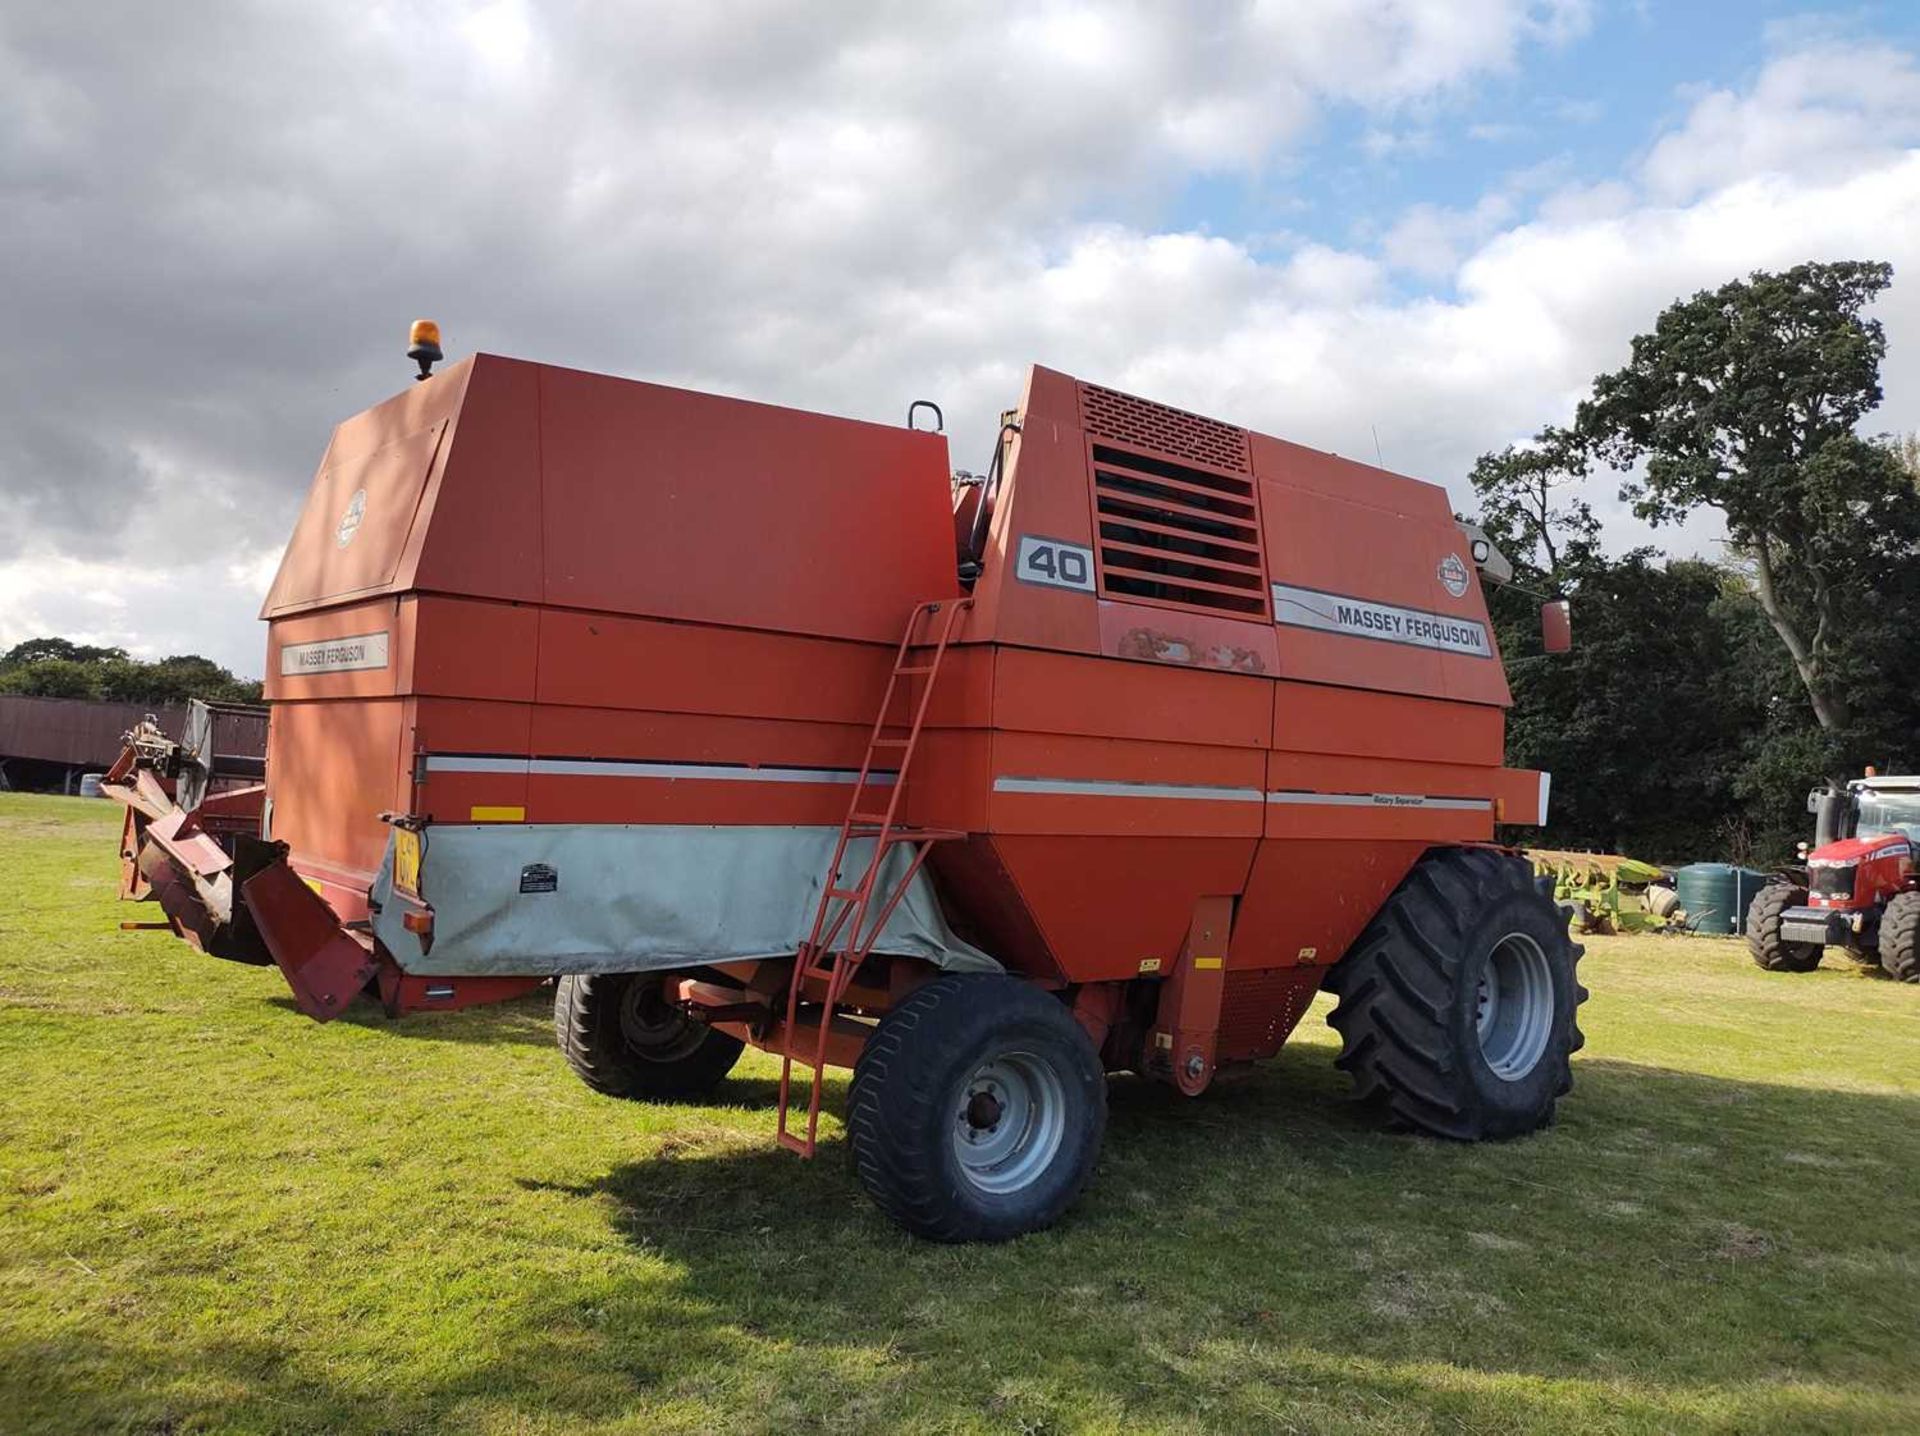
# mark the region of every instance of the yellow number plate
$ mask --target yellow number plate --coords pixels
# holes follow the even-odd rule
[[[395,887],[415,896],[419,896],[421,849],[420,834],[406,829],[396,829],[394,839],[394,860],[393,871]]]

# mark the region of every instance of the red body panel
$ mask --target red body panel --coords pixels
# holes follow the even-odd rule
[[[1223,1034],[1208,1063],[1268,1053],[1282,1041],[1324,973],[1428,846],[1492,840],[1495,820],[1537,821],[1542,781],[1500,767],[1505,685],[1476,579],[1440,488],[1034,369],[993,505],[984,568],[940,678],[903,802],[909,822],[968,833],[930,858],[953,925],[1014,969],[1057,984],[1171,976],[1197,942],[1221,952],[1219,976],[1183,986],[1176,1026],[1207,1012]],[[848,809],[844,771],[858,768],[906,617],[916,603],[959,595],[944,438],[479,355],[339,427],[268,601],[273,833],[342,916],[360,915],[387,840],[383,811],[441,823],[838,825]]]
[[[1914,884],[1916,868],[1911,842],[1894,832],[1873,837],[1840,839],[1814,850],[1807,855],[1810,870],[1849,866],[1856,868],[1849,893],[1820,892],[1817,886],[1809,897],[1809,905],[1843,911],[1876,909],[1896,893]]]

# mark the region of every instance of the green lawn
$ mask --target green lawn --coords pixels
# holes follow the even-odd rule
[[[319,1027],[295,1013],[275,973],[203,959],[162,933],[119,931],[113,884],[114,807],[99,801],[0,796],[0,1431],[1117,1431],[1920,1430],[1920,990],[1858,976],[1839,958],[1811,976],[1764,975],[1729,941],[1619,938],[1591,942],[1578,1084],[1553,1130],[1516,1144],[1472,1149],[1378,1133],[1346,1104],[1319,1009],[1280,1061],[1195,1103],[1127,1078],[1115,1082],[1108,1150],[1086,1201],[1058,1230],[995,1249],[937,1249],[895,1234],[858,1194],[835,1135],[812,1165],[772,1149],[772,1062],[752,1053],[717,1105],[654,1110],[594,1097],[562,1065],[540,1001],[390,1024],[374,1014]]]

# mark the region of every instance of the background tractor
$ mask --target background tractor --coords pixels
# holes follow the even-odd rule
[[[1771,971],[1807,972],[1818,965],[1825,947],[1840,946],[1858,961],[1877,962],[1889,975],[1906,982],[1920,981],[1920,872],[1916,869],[1914,846],[1920,839],[1920,775],[1878,776],[1870,768],[1864,778],[1811,791],[1807,808],[1816,818],[1816,840],[1806,856],[1806,882],[1784,878],[1769,885],[1754,901],[1748,917],[1747,938],[1755,963]]]

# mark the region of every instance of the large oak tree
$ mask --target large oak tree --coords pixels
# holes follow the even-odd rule
[[[1754,594],[1790,660],[1823,730],[1849,728],[1853,715],[1842,651],[1849,596],[1871,589],[1893,565],[1912,563],[1920,527],[1920,503],[1892,447],[1860,438],[1855,426],[1881,399],[1879,368],[1887,346],[1882,326],[1863,312],[1892,279],[1884,262],[1805,263],[1779,274],[1758,273],[1674,304],[1659,316],[1652,331],[1634,338],[1629,364],[1598,379],[1575,419],[1575,434],[1616,468],[1645,467],[1623,490],[1638,514],[1656,524],[1676,521],[1704,505],[1721,511],[1733,551],[1750,566]]]

